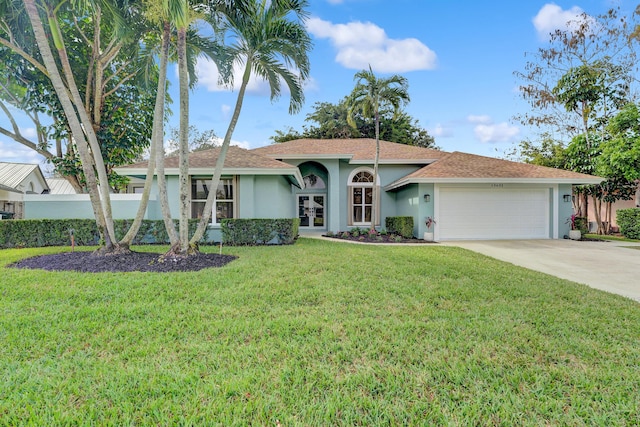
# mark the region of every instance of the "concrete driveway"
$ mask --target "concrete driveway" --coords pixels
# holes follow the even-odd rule
[[[441,245],[457,246],[523,267],[587,285],[594,288],[621,295],[640,302],[640,248],[632,250],[629,246],[640,247],[639,243],[617,242],[608,241],[604,242],[562,240],[518,240],[516,241],[454,241],[442,242]]]

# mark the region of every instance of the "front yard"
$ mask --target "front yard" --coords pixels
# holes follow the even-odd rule
[[[224,267],[188,273],[74,273],[8,269],[6,264],[28,256],[65,250],[61,248],[0,250],[0,425],[313,425],[638,425],[640,421],[640,308],[637,302],[503,263],[457,248],[436,245],[404,246],[369,246],[303,239],[291,247],[225,248],[224,253],[240,257]]]

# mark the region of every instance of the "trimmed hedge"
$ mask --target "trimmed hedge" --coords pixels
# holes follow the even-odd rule
[[[282,218],[280,219],[223,219],[221,223],[222,239],[224,244],[234,246],[262,245],[273,244],[293,244],[298,235],[299,225],[299,218]]]
[[[404,238],[412,238],[414,225],[413,217],[409,216],[392,216],[386,218],[385,223],[386,229],[388,233],[398,234]]]
[[[40,220],[14,220],[0,221],[0,248],[28,247],[61,246],[71,245],[70,233],[73,229],[75,244],[79,246],[91,246],[99,244],[100,239],[95,220],[89,219],[44,219]],[[143,244],[168,244],[169,240],[163,220],[143,220],[140,228],[132,243],[136,245]],[[129,228],[133,220],[114,220],[114,226],[117,239],[121,239]],[[199,220],[195,219],[189,221],[190,236],[194,233]],[[207,230],[200,244],[207,241]]]
[[[625,237],[631,239],[640,239],[640,208],[630,208],[628,209],[624,209],[618,210],[616,216],[618,225],[620,229],[621,234]]]

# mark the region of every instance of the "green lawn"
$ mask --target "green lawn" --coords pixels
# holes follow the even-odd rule
[[[263,425],[267,426],[484,425],[630,426],[640,424],[640,305],[635,302],[501,262],[457,248],[434,245],[408,246],[368,246],[303,239],[289,247],[224,248],[240,258],[223,268],[190,273],[158,274],[146,273],[106,274],[57,273],[8,269],[5,264],[27,256],[65,250],[61,248],[0,250],[0,425]]]
[[[622,236],[610,235],[587,234],[586,234],[585,233],[584,237],[589,238],[605,240],[617,241],[634,242],[640,242],[640,240],[633,239],[629,239]]]

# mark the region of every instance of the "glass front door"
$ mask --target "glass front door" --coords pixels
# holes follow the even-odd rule
[[[325,228],[325,195],[298,195],[298,214],[300,221],[300,226],[310,228]]]

